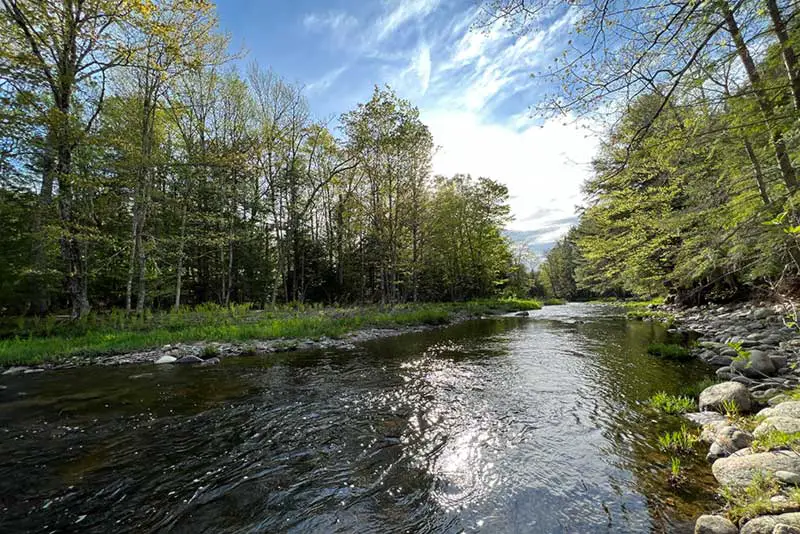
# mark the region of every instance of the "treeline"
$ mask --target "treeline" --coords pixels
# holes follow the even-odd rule
[[[586,201],[577,227],[549,253],[541,269],[550,292],[569,298],[587,291],[597,296],[668,296],[687,304],[749,296],[755,291],[784,295],[800,290],[800,198],[796,162],[800,152],[800,20],[797,2],[770,0],[714,1],[664,4],[612,2],[613,10],[591,1],[577,3],[577,24],[584,37],[576,37],[576,51],[550,73],[563,80],[567,89],[550,102],[576,114],[600,106],[620,111],[604,134],[601,150],[593,164],[593,176],[583,187]],[[536,8],[545,3],[499,2],[514,16],[537,16]],[[619,33],[610,44],[603,39],[609,26]]]
[[[261,305],[295,301],[391,303],[418,300],[454,300],[518,291],[509,275],[520,272],[500,231],[510,216],[505,186],[486,178],[430,176],[434,142],[415,107],[386,88],[376,88],[371,99],[341,117],[336,128],[314,118],[300,87],[253,63],[244,73],[231,66],[226,37],[219,32],[212,4],[203,0],[2,0],[0,19],[0,191],[0,314],[45,313],[68,308],[74,318],[98,308],[121,307],[131,311],[204,303],[252,302]]]

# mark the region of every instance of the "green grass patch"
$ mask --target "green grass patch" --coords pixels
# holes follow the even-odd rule
[[[773,476],[757,473],[747,487],[734,489],[727,487],[720,488],[719,493],[726,502],[726,516],[736,523],[744,519],[749,519],[772,512],[777,507],[770,499],[780,493],[781,488],[779,483]],[[797,495],[790,495],[790,499],[794,499]]]
[[[783,450],[790,449],[795,451],[800,450],[800,432],[794,433],[786,433],[774,429],[757,438],[753,442],[751,447],[756,452],[765,452],[775,450]]]
[[[543,301],[543,305],[548,306],[559,305],[563,305],[567,304],[565,299],[557,298],[548,298]]]
[[[648,404],[659,411],[671,415],[678,415],[696,410],[695,400],[685,396],[680,396],[670,395],[664,392],[659,392],[651,397],[648,401]]]
[[[34,364],[57,361],[74,356],[89,357],[152,349],[166,344],[198,342],[240,342],[286,338],[317,339],[321,337],[338,337],[361,328],[390,328],[408,326],[445,324],[460,316],[476,316],[515,311],[541,309],[541,303],[535,300],[513,299],[486,299],[462,303],[403,304],[393,306],[335,307],[295,304],[264,310],[254,310],[249,304],[226,307],[210,304],[173,311],[136,315],[117,310],[105,314],[95,313],[77,321],[66,321],[57,317],[38,319],[19,319],[14,336],[0,339],[0,366]]]
[[[648,345],[647,352],[652,355],[667,359],[676,360],[687,360],[692,359],[690,352],[687,348],[674,344],[655,343]]]
[[[699,441],[699,437],[698,433],[690,431],[685,425],[682,425],[680,430],[666,433],[661,435],[658,440],[660,448],[664,451],[675,454],[689,454],[693,453],[695,444]]]

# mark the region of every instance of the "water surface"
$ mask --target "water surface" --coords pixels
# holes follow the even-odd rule
[[[317,351],[228,359],[216,367],[158,366],[97,367],[0,378],[0,407],[0,532],[485,532],[588,533],[691,532],[692,519],[714,505],[709,467],[701,459],[684,461],[692,482],[675,490],[666,481],[669,459],[655,446],[658,432],[679,427],[680,420],[655,414],[641,402],[659,390],[674,392],[711,374],[702,364],[665,362],[646,355],[646,345],[665,336],[661,325],[626,321],[612,307],[572,304],[532,312],[531,317],[478,320],[439,330],[370,342],[353,352]]]

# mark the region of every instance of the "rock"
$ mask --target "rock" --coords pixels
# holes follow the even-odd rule
[[[771,406],[775,406],[781,403],[788,401],[792,400],[790,399],[792,398],[787,395],[783,394],[779,394],[773,397],[772,397],[768,400],[768,404]]]
[[[173,363],[177,361],[177,358],[167,355],[163,355],[154,362],[156,364],[168,364]]]
[[[215,365],[220,363],[220,358],[216,357],[215,357],[202,361],[201,365],[206,366]]]
[[[800,534],[800,528],[793,526],[785,524],[779,524],[775,526],[771,534]]]
[[[715,355],[710,358],[706,360],[709,365],[721,367],[729,367],[733,363],[733,359],[729,356],[719,354],[721,355]]]
[[[709,410],[719,412],[723,412],[723,402],[728,401],[735,402],[741,412],[748,412],[751,408],[751,396],[749,391],[746,386],[733,382],[727,382],[713,385],[705,389],[699,396],[699,407],[700,411],[705,411]]]
[[[788,358],[784,355],[774,354],[769,356],[769,357],[773,364],[776,369],[779,369],[788,366]]]
[[[527,317],[530,315],[528,311],[519,311],[521,312],[516,312],[514,315],[518,317]]]
[[[776,471],[775,476],[779,481],[785,484],[790,485],[800,486],[800,474],[794,472],[786,471]]]
[[[775,528],[782,524],[784,533],[793,531],[789,530],[785,528],[792,528],[796,529],[800,528],[800,513],[795,512],[776,515],[770,515],[758,517],[751,520],[741,528],[740,534],[772,534]]]
[[[733,369],[737,370],[746,376],[752,378],[757,378],[765,376],[773,376],[776,372],[776,368],[769,356],[765,352],[758,350],[752,350],[748,358],[734,360],[732,364]]]
[[[714,423],[727,423],[727,418],[719,413],[713,412],[693,412],[684,414],[684,417],[690,421],[700,425],[706,425]]]
[[[763,420],[756,428],[753,433],[757,438],[766,435],[771,431],[776,430],[787,434],[800,432],[800,419],[790,417],[776,416],[771,416]]]
[[[763,417],[781,417],[800,418],[800,401],[787,401],[772,407],[762,409],[757,415]]]
[[[800,455],[792,451],[771,451],[740,456],[736,455],[718,459],[712,464],[712,472],[714,476],[721,485],[743,488],[749,485],[755,475],[759,473],[772,474],[778,471],[800,472]]]
[[[718,428],[714,436],[714,440],[706,457],[708,461],[712,462],[717,459],[728,456],[740,450],[748,448],[752,444],[753,438],[750,434],[730,425],[726,425]]]
[[[731,367],[727,366],[726,367],[722,367],[716,370],[715,374],[719,378],[725,379],[729,379],[733,376]]]
[[[12,366],[4,371],[2,374],[5,375],[10,375],[19,374],[24,372],[28,369],[26,367],[14,366]]]
[[[188,355],[176,360],[174,363],[179,364],[190,364],[203,363],[202,359],[196,356]]]
[[[768,308],[760,308],[758,309],[754,309],[751,315],[755,319],[765,319],[770,317],[773,315],[773,311]]]
[[[696,520],[694,532],[696,534],[738,534],[738,528],[730,521],[725,517],[714,515],[702,515]]]

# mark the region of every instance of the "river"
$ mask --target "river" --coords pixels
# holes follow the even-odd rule
[[[317,351],[230,358],[213,367],[169,366],[95,367],[0,377],[0,466],[0,532],[237,532],[451,532],[598,533],[691,532],[693,517],[716,506],[710,469],[701,456],[683,463],[691,483],[674,489],[667,481],[670,460],[657,447],[658,433],[680,427],[680,419],[655,413],[643,402],[657,391],[675,392],[712,374],[703,364],[662,361],[646,354],[647,344],[665,337],[662,325],[626,320],[610,305],[568,304],[532,312],[529,318],[504,317],[470,321],[441,329],[372,341],[353,351]]]

